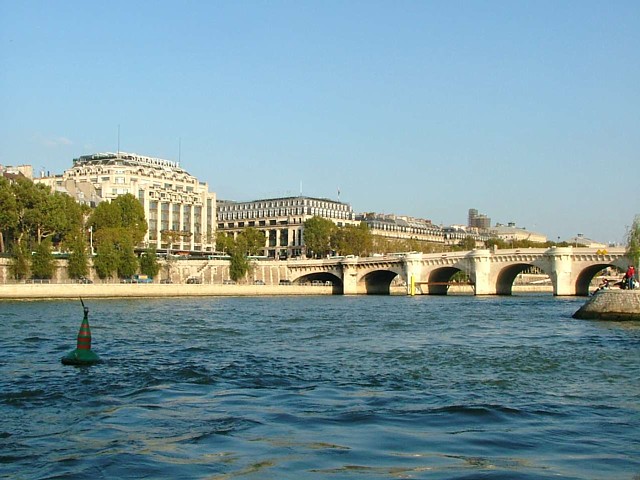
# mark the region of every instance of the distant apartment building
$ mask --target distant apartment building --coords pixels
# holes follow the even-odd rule
[[[304,254],[304,223],[307,219],[317,216],[331,220],[338,226],[355,225],[359,224],[351,206],[345,203],[328,199],[302,196],[255,200],[246,202],[225,201],[221,200],[217,202],[217,230],[235,237],[245,228],[254,227],[265,234],[265,244],[264,255],[273,258],[285,258],[296,257]]]
[[[516,226],[514,222],[510,222],[506,225],[498,224],[489,231],[492,236],[505,241],[505,242],[526,240],[537,243],[543,243],[547,242],[547,238],[545,235],[531,231]]]
[[[199,181],[183,169],[176,162],[124,152],[112,153],[101,153],[81,156],[73,160],[73,166],[61,175],[42,177],[34,180],[58,190],[65,191],[81,202],[94,206],[101,201],[109,200],[128,193],[133,195],[142,203],[148,224],[148,231],[143,242],[159,249],[170,249],[190,251],[213,251],[215,242],[216,212],[216,194],[209,192],[207,183]],[[174,243],[168,244],[169,233],[173,234]]]
[[[357,217],[363,222],[367,224],[371,233],[374,235],[391,239],[407,240],[412,239],[440,243],[445,243],[445,233],[442,227],[433,224],[430,220],[391,214],[368,213]]]
[[[30,180],[34,179],[33,178],[33,169],[31,165],[7,166],[0,165],[0,175],[6,178],[11,179],[18,177],[24,177]]]
[[[484,214],[480,214],[477,209],[469,209],[468,214],[468,222],[467,226],[471,228],[476,228],[479,230],[488,230],[491,226],[491,218]]]

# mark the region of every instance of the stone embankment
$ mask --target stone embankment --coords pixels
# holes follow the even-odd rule
[[[224,296],[294,295],[330,295],[334,292],[331,286],[262,285],[221,285],[199,284],[4,284],[0,284],[0,299],[44,299],[89,298],[185,297]]]
[[[579,310],[574,313],[573,317],[580,319],[621,320],[640,320],[640,290],[628,290],[611,289],[601,291],[590,298]]]

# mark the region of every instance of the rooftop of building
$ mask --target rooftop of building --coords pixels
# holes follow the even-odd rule
[[[178,162],[152,157],[140,155],[134,153],[120,152],[115,153],[111,152],[105,152],[81,156],[73,160],[74,166],[79,165],[91,165],[102,164],[100,165],[119,164],[116,162],[122,162],[123,165],[136,166],[143,166],[188,174],[185,170],[181,168]]]
[[[380,224],[386,224],[406,227],[423,228],[431,228],[440,229],[440,227],[433,225],[431,220],[401,215],[376,213],[366,213],[356,217],[359,219],[366,222],[376,222]]]
[[[294,200],[310,200],[328,202],[336,204],[345,205],[349,205],[344,202],[327,198],[319,197],[313,197],[301,195],[295,196],[278,197],[270,198],[264,198],[245,201],[225,200],[219,199],[217,204],[245,204],[265,202],[283,201]]]

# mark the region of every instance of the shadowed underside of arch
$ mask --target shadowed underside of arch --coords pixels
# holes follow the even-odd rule
[[[377,295],[390,295],[390,285],[393,280],[398,274],[395,272],[387,270],[376,270],[368,273],[360,280],[364,283],[366,294]]]
[[[301,276],[295,279],[294,283],[299,284],[311,283],[316,282],[321,282],[323,285],[327,282],[331,282],[332,286],[332,294],[343,294],[344,289],[342,279],[331,273],[327,272],[318,272]]]
[[[433,271],[429,274],[428,283],[428,295],[446,295],[448,290],[448,284],[451,280],[453,276],[461,270],[454,267],[443,267]]]
[[[581,271],[576,280],[576,295],[581,296],[589,296],[589,287],[591,282],[596,275],[602,270],[613,266],[609,264],[597,264],[585,268]]]
[[[518,264],[511,265],[501,270],[498,276],[496,284],[496,295],[511,295],[514,282],[517,276],[524,271],[533,266],[530,264],[520,263]]]

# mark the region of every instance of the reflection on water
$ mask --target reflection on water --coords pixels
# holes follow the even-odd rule
[[[82,313],[79,302],[0,302],[0,477],[17,478],[343,478],[576,478],[632,478],[640,473],[640,323],[581,322],[570,317],[583,301],[546,296],[492,297],[329,297],[173,299],[91,301],[89,307],[94,350],[106,361],[102,365],[80,368],[62,366],[59,358],[74,347]]]

